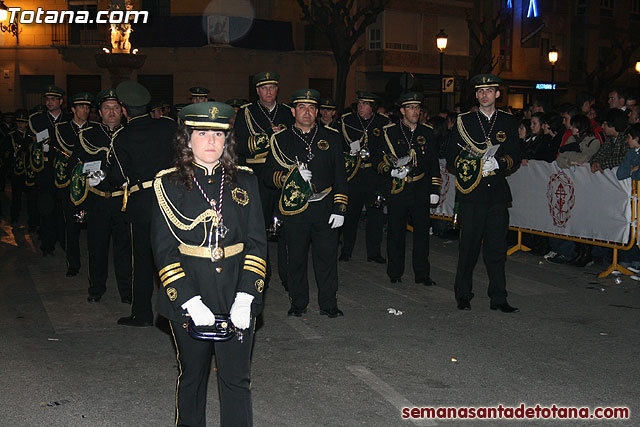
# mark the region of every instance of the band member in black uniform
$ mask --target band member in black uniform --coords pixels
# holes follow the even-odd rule
[[[341,129],[343,137],[347,145],[346,149],[350,155],[348,161],[351,166],[347,171],[349,204],[343,229],[343,244],[340,257],[340,261],[349,261],[356,241],[358,224],[364,204],[366,211],[366,237],[367,261],[372,261],[378,263],[386,263],[381,254],[381,248],[383,229],[383,210],[379,207],[373,206],[376,199],[383,194],[383,181],[376,171],[372,166],[371,156],[378,151],[375,142],[381,135],[383,127],[389,123],[388,116],[376,112],[377,95],[359,90],[358,95],[357,113],[344,113],[341,118]]]
[[[132,270],[130,232],[129,226],[122,211],[122,200],[124,191],[113,186],[105,177],[108,167],[107,160],[114,138],[123,128],[121,124],[122,110],[114,90],[110,89],[100,92],[97,96],[97,102],[101,123],[93,122],[79,133],[79,143],[74,149],[70,163],[71,169],[77,173],[72,176],[71,199],[87,212],[87,239],[89,262],[89,274],[88,303],[98,302],[106,291],[110,242],[113,240],[113,261],[118,290],[123,303],[131,303]],[[84,167],[90,167],[88,179],[81,185],[77,185],[77,180],[82,178],[75,175],[83,172]]]
[[[319,93],[312,89],[302,89],[293,93],[291,112],[295,119],[295,125],[273,135],[270,142],[271,151],[267,159],[266,168],[267,185],[282,189],[279,204],[280,211],[283,215],[284,237],[288,248],[289,292],[291,307],[287,315],[299,317],[305,312],[309,301],[309,289],[307,271],[307,263],[310,244],[316,282],[318,287],[318,301],[321,314],[333,318],[344,315],[338,308],[336,294],[338,286],[337,261],[338,228],[343,225],[347,205],[346,178],[340,137],[338,132],[316,124]]]
[[[337,112],[337,108],[336,104],[334,100],[330,98],[322,98],[320,102],[318,118],[318,123],[322,125],[330,127],[334,129],[338,129],[339,125],[336,119]]]
[[[505,268],[507,246],[506,239],[509,222],[508,206],[512,199],[510,189],[505,176],[521,163],[516,119],[510,114],[496,109],[495,102],[500,95],[499,86],[502,80],[495,75],[483,74],[472,77],[471,82],[475,87],[479,107],[478,111],[459,114],[447,151],[447,162],[456,172],[456,199],[459,203],[458,219],[460,227],[459,257],[455,281],[455,296],[459,310],[471,310],[470,300],[474,297],[472,290],[472,275],[482,244],[484,261],[489,278],[488,296],[491,300],[489,308],[507,313],[520,311],[507,303]]]
[[[33,113],[29,118],[29,124],[30,130],[35,137],[30,160],[32,169],[35,174],[38,197],[37,203],[39,212],[41,249],[44,256],[52,254],[57,240],[62,248],[66,248],[65,241],[65,225],[63,209],[63,192],[57,192],[55,182],[56,169],[62,171],[66,166],[64,162],[66,158],[57,143],[55,135],[55,124],[67,121],[72,118],[62,112],[64,91],[56,86],[48,86],[43,95],[47,111]]]
[[[8,146],[10,155],[8,164],[11,168],[11,187],[12,195],[10,211],[10,215],[12,224],[18,223],[22,206],[22,194],[27,192],[25,181],[26,167],[28,160],[29,146],[33,140],[33,136],[27,131],[28,123],[28,114],[26,110],[18,110],[15,115],[16,124],[16,128],[8,132]],[[28,211],[29,220],[28,221],[29,225],[34,224],[34,219],[30,217],[35,214],[31,211]]]
[[[422,103],[424,99],[422,94],[415,92],[402,94],[398,101],[402,118],[399,123],[390,124],[384,127],[379,153],[373,158],[378,172],[390,180],[390,194],[387,200],[388,217],[387,248],[388,260],[387,273],[392,283],[401,282],[405,264],[405,240],[408,217],[411,216],[413,225],[413,240],[412,263],[415,276],[415,282],[428,286],[436,284],[430,277],[429,250],[429,206],[438,203],[440,194],[441,181],[438,157],[438,147],[431,126],[419,123]]]
[[[256,177],[249,168],[236,165],[233,139],[229,132],[233,109],[224,103],[208,102],[186,106],[179,115],[182,121],[176,136],[176,168],[161,172],[153,183],[156,200],[152,214],[153,251],[162,284],[157,303],[158,311],[169,320],[176,345],[179,368],[176,402],[176,426],[204,426],[206,422],[205,408],[212,353],[215,353],[220,397],[220,425],[225,426],[252,426],[250,361],[256,313],[260,310],[266,272],[267,243]],[[226,341],[202,341],[191,337],[185,328],[188,315],[196,325],[212,325],[219,314],[229,314],[230,320],[242,335]]]
[[[123,204],[126,214],[126,221],[130,223],[133,255],[132,315],[118,319],[118,324],[129,326],[152,326],[153,314],[151,300],[153,289],[154,268],[150,236],[151,207],[154,203],[152,185],[153,179],[158,172],[170,166],[172,159],[172,140],[175,133],[176,122],[168,118],[153,119],[145,112],[151,97],[148,90],[141,85],[131,81],[126,81],[119,84],[116,90],[116,94],[122,105],[122,110],[128,121],[127,126],[115,136],[109,158],[110,165],[108,179],[115,188],[124,187]]]
[[[80,265],[80,251],[79,238],[82,225],[74,219],[78,211],[69,198],[69,186],[70,182],[69,165],[70,157],[79,142],[78,136],[80,131],[87,128],[89,124],[88,119],[93,98],[91,94],[84,92],[72,96],[69,101],[73,115],[73,119],[55,125],[55,133],[58,149],[62,150],[56,158],[55,179],[55,186],[63,196],[62,200],[65,222],[66,259],[68,268],[66,276],[71,278],[79,273]]]
[[[273,223],[276,216],[280,216],[277,211],[278,192],[271,188],[267,187],[262,183],[270,178],[264,176],[264,164],[270,148],[269,143],[271,136],[276,132],[290,127],[294,121],[292,117],[289,106],[277,102],[279,73],[270,71],[256,74],[253,80],[259,100],[243,106],[237,113],[235,118],[234,129],[237,151],[240,162],[252,168],[259,180],[261,199],[265,224],[269,225]],[[284,239],[278,239],[278,272],[282,283],[286,289],[288,285],[286,260],[287,252]],[[268,259],[267,285],[271,275],[271,266],[270,259]]]
[[[209,89],[202,87],[191,87],[190,90],[191,103],[198,103],[207,102],[209,97],[209,93],[210,93]]]

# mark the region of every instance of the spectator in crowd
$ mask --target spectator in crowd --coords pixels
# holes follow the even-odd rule
[[[627,97],[626,103],[625,105],[627,108],[628,109],[633,106],[638,105],[637,99],[637,95],[634,94],[630,92]]]
[[[608,102],[609,108],[617,108],[623,110],[627,109],[626,104],[628,95],[623,89],[619,88],[614,88],[609,91],[608,97]]]
[[[533,159],[543,135],[542,124],[541,120],[544,115],[544,113],[537,112],[532,115],[530,123],[531,136],[525,140],[521,146],[522,164],[526,165],[528,159]]]
[[[562,123],[562,118],[556,114],[545,114],[542,119],[543,137],[539,144],[534,157],[535,160],[542,160],[550,163],[556,160],[564,131],[564,127]]]
[[[588,115],[591,108],[595,103],[595,97],[591,93],[582,91],[578,94],[576,98],[576,105],[582,114]]]
[[[630,177],[636,181],[640,180],[640,124],[637,123],[630,126],[626,134],[626,139],[629,149],[616,172],[616,175],[619,180],[623,180]]]
[[[601,107],[597,104],[593,104],[590,108],[588,113],[587,114],[588,118],[593,122],[595,122],[601,111]]]
[[[521,146],[521,148],[526,141],[526,140],[530,138],[531,136],[531,120],[529,119],[522,119],[520,122],[518,129],[518,133]]]
[[[532,113],[546,113],[548,108],[547,102],[545,100],[541,99],[536,99],[533,104],[532,109]]]
[[[585,115],[579,114],[571,118],[571,128],[572,136],[567,140],[566,144],[560,147],[557,161],[559,168],[568,168],[572,166],[579,166],[589,162],[595,153],[599,150],[600,146],[598,139],[594,136],[592,127],[588,118]]]
[[[523,111],[523,117],[526,119],[531,119],[531,115],[533,114],[533,105],[530,105],[528,104],[524,106]]]
[[[606,114],[603,124],[604,131],[606,138],[604,143],[590,161],[591,165],[591,170],[593,173],[618,166],[622,161],[626,153],[629,149],[625,132],[628,125],[628,121],[627,116],[624,111],[617,109],[610,109]]]
[[[560,113],[562,118],[562,122],[566,129],[567,129],[563,135],[562,139],[561,146],[564,146],[567,142],[567,141],[573,134],[571,130],[571,123],[570,125],[571,118],[580,113],[580,111],[574,106],[570,104],[563,104],[560,108]],[[593,131],[593,133],[600,142],[601,145],[605,139],[604,135],[604,131],[596,121],[594,115],[593,119],[589,118]]]
[[[625,112],[627,113],[628,123],[630,125],[640,122],[640,105],[635,104],[637,105],[628,106],[627,110]]]

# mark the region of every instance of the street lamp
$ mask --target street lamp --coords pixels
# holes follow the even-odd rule
[[[0,1],[0,30],[3,32],[8,32],[13,35],[16,39],[17,45],[19,40],[18,35],[23,30],[19,28],[17,22],[6,24],[5,26],[4,21],[9,17],[8,11],[8,7],[4,3],[4,1]]]
[[[437,35],[436,43],[437,41],[437,47],[440,52],[440,111],[443,107],[443,63],[444,51],[447,47],[448,37],[443,28]]]
[[[548,59],[551,64],[551,91],[552,89],[551,96],[552,103],[553,105],[555,90],[555,74],[554,76],[555,68],[555,63],[556,63],[558,59],[558,55],[559,55],[557,50],[554,45],[549,51],[548,54]]]
[[[640,61],[637,61],[635,65],[635,69],[638,73],[638,85],[640,89]]]

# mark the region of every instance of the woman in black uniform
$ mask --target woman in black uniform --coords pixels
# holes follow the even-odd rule
[[[152,216],[152,246],[162,285],[157,304],[158,312],[169,319],[176,345],[179,371],[176,401],[176,426],[205,426],[206,393],[212,355],[215,351],[220,400],[220,421],[223,426],[252,426],[252,410],[250,386],[250,358],[256,314],[260,308],[266,268],[267,243],[257,181],[250,169],[237,166],[230,126],[234,111],[227,104],[212,102],[188,105],[180,111],[181,124],[175,137],[176,151],[175,168],[160,172],[153,183],[156,199]],[[198,326],[213,325],[216,314],[228,315],[237,330],[236,336],[227,341],[205,341],[192,338],[186,329],[189,318]]]

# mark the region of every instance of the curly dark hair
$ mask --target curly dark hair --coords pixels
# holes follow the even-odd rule
[[[193,187],[194,165],[193,167],[194,156],[192,151],[188,144],[194,130],[191,126],[180,124],[176,132],[174,139],[174,150],[175,154],[174,161],[174,165],[177,169],[176,173],[182,180],[187,190],[191,191]],[[237,156],[235,152],[235,141],[233,131],[225,131],[225,143],[220,162],[224,169],[226,177],[225,183],[235,183],[237,176]]]

